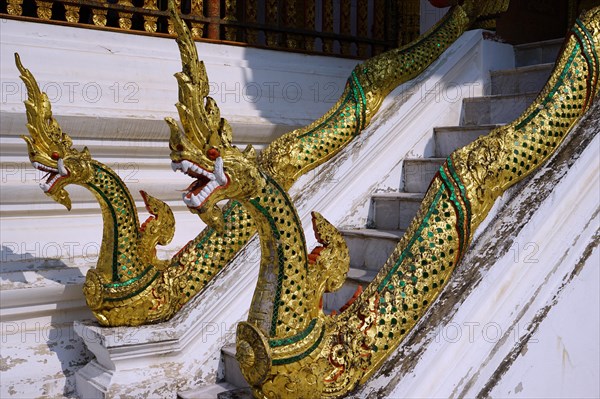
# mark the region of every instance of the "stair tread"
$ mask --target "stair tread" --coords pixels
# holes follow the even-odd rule
[[[395,200],[400,199],[413,200],[417,200],[421,201],[424,197],[424,193],[397,192],[387,192],[385,193],[376,193],[371,196],[372,199],[380,199]]]
[[[499,100],[515,98],[520,98],[530,96],[537,96],[540,92],[525,92],[527,93],[504,94],[500,94],[486,95],[478,97],[472,97],[463,99],[463,101],[468,102],[477,102],[491,100]],[[478,125],[470,125],[473,126],[480,126]]]
[[[377,270],[363,269],[365,268],[350,267],[347,275],[347,279],[355,281],[361,283],[370,283],[374,279],[378,272]]]
[[[413,162],[443,162],[448,158],[440,157],[436,157],[416,158],[410,158],[408,157],[404,159],[405,163],[406,161]]]
[[[442,132],[440,131],[449,132],[466,132],[482,130],[490,130],[507,125],[504,123],[499,123],[497,124],[473,125],[462,126],[458,125],[454,126],[449,126],[435,127],[434,130],[436,132]]]
[[[346,236],[351,236],[369,238],[375,238],[388,239],[399,240],[403,236],[404,232],[403,230],[389,230],[369,229],[363,228],[365,229],[343,229],[339,231]]]
[[[234,343],[229,343],[231,344],[227,344],[222,347],[221,350],[224,355],[227,355],[235,357],[236,351],[236,344]]]
[[[494,71],[490,71],[491,76],[505,75],[525,73],[529,72],[542,71],[551,71],[554,67],[555,63],[544,63],[540,64],[536,64],[516,67],[511,69],[498,70]]]
[[[212,398],[216,397],[219,393],[228,391],[238,389],[236,386],[224,381],[198,388],[192,389],[186,391],[178,392],[177,397],[183,399],[199,399]]]
[[[560,45],[564,42],[564,38],[559,38],[555,39],[550,39],[541,41],[526,43],[518,44],[513,46],[516,50],[529,49],[529,48],[542,47],[552,45]]]
[[[239,388],[220,393],[217,398],[220,399],[253,399],[254,395],[253,397],[252,390],[248,387],[244,387],[246,388]]]

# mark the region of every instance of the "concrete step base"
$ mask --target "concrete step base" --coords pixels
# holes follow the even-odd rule
[[[221,393],[229,391],[239,389],[233,385],[226,382],[220,382],[218,383],[195,389],[181,392],[177,394],[177,399],[217,399]]]
[[[468,126],[496,124],[502,124],[511,122],[515,119],[534,101],[539,92],[534,93],[528,93],[513,95],[504,95],[486,96],[477,98],[467,98],[463,100],[463,108],[462,121],[461,125]]]
[[[245,388],[249,386],[242,374],[240,368],[239,364],[236,358],[236,345],[234,344],[224,345],[221,350],[224,367],[225,382],[226,382],[238,388]]]
[[[413,159],[404,159],[403,175],[404,183],[404,191],[411,193],[425,193],[427,190],[433,178],[438,171],[440,166],[445,162],[446,158],[413,158]]]
[[[218,399],[254,399],[254,397],[250,388],[239,388],[241,389],[237,389],[224,392],[218,394]]]
[[[507,70],[495,71],[491,71],[491,95],[504,95],[530,93],[539,92],[545,85],[554,67],[553,63],[534,65]]]
[[[361,269],[374,270],[378,270],[387,259],[397,244],[403,234],[403,231],[395,230],[390,231],[371,229],[357,229],[355,230],[340,230],[344,237],[349,248],[351,267]]]
[[[357,268],[350,268],[347,277],[347,279],[342,287],[336,292],[323,294],[323,308],[325,313],[330,314],[333,310],[340,314],[340,309],[345,305],[346,305],[356,292],[359,286],[366,287],[375,277],[378,271],[374,270],[361,269]],[[383,266],[383,262],[382,264],[379,266]]]
[[[434,129],[435,143],[435,156],[441,158],[447,158],[452,152],[469,144],[479,137],[489,134],[492,129],[503,125],[499,124],[495,124],[493,125],[466,126],[438,127]]]
[[[563,42],[564,42],[564,38],[561,38],[544,41],[522,44],[514,46],[515,56],[515,65],[518,67],[549,63],[553,63],[555,62]]]
[[[375,228],[385,230],[406,230],[408,226],[416,214],[423,198],[423,195],[419,193],[399,193],[380,193],[372,195],[373,211],[373,215],[372,219]]]

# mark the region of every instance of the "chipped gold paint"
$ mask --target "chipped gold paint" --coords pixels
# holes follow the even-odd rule
[[[509,187],[529,175],[549,158],[598,95],[600,28],[600,6],[583,15],[570,32],[548,83],[531,106],[515,121],[494,131],[452,154],[434,178],[417,215],[399,244],[371,284],[347,309],[337,316],[325,316],[316,305],[323,292],[308,276],[314,273],[325,272],[319,278],[327,278],[327,273],[318,268],[292,263],[291,267],[285,266],[281,285],[273,286],[273,260],[263,254],[260,274],[251,311],[270,316],[283,326],[292,325],[295,329],[267,329],[262,319],[249,317],[248,322],[240,325],[237,348],[242,370],[257,398],[342,397],[369,378],[401,342],[444,288],[472,240],[473,232],[485,217],[498,197]],[[307,292],[303,304],[289,300],[277,301],[277,289],[283,290],[291,277],[299,282],[292,295]],[[257,224],[266,226],[270,215],[288,212],[283,205],[272,207],[266,213],[251,200],[256,209],[252,212]],[[291,223],[296,234],[299,228],[290,220],[279,217],[274,231],[290,231],[286,226]],[[274,238],[267,228],[259,228],[261,242],[273,242]],[[297,321],[310,319],[314,326],[309,333],[299,335],[299,331],[306,331],[311,327]],[[291,274],[288,270],[306,270],[305,274]],[[347,260],[342,256],[337,262],[344,265]],[[275,241],[282,245],[289,245],[287,241]],[[266,302],[270,299],[274,305],[269,308]],[[260,357],[252,357],[252,353],[261,353]],[[254,334],[243,333],[252,329]],[[320,327],[320,334],[313,332]],[[318,222],[315,231],[320,231]]]
[[[205,287],[208,282],[234,257],[256,231],[256,226],[246,209],[236,202],[231,202],[223,212],[223,222],[219,229],[205,229],[168,261],[158,261],[154,256],[154,245],[167,243],[166,234],[172,229],[171,210],[164,204],[147,195],[148,205],[158,213],[142,232],[133,200],[127,188],[116,173],[92,158],[86,148],[81,153],[72,148],[69,136],[61,131],[51,112],[51,107],[46,96],[41,93],[32,75],[21,66],[22,77],[26,82],[29,97],[26,103],[31,139],[36,155],[32,160],[56,167],[56,162],[50,158],[53,146],[59,146],[68,157],[70,175],[53,190],[52,198],[70,208],[70,200],[64,187],[69,184],[79,184],[91,190],[100,203],[104,220],[102,245],[96,269],[87,274],[84,289],[87,303],[100,323],[107,326],[137,325],[168,320],[186,303]],[[377,57],[358,66],[350,77],[343,96],[327,114],[307,127],[286,134],[270,145],[258,161],[262,169],[271,174],[286,190],[303,174],[331,158],[366,127],[388,93],[395,87],[420,73],[475,21],[476,11],[458,7],[434,29],[408,46]],[[169,20],[170,27],[179,34],[182,62],[185,72],[197,57],[195,49],[191,52],[189,33]],[[196,96],[193,85],[180,81],[183,103]],[[94,22],[101,25],[107,22],[101,10],[93,9]],[[506,0],[494,2],[498,11],[507,4]],[[213,124],[210,129],[222,129]],[[247,156],[255,157],[250,149]],[[208,79],[203,71],[203,79]]]
[[[323,248],[308,254],[300,221],[286,190],[290,180],[279,168],[269,166],[285,164],[292,175],[304,167],[302,160],[312,162],[312,152],[307,156],[293,157],[308,147],[319,153],[329,146],[325,139],[307,144],[294,143],[290,137],[300,139],[308,136],[303,132],[294,132],[280,141],[282,151],[267,150],[259,163],[250,152],[242,152],[230,146],[231,136],[204,124],[191,124],[186,121],[200,120],[205,101],[217,116],[213,102],[203,94],[201,81],[192,75],[178,78],[192,95],[183,94],[178,105],[184,131],[174,130],[171,137],[172,159],[179,162],[184,156],[210,171],[213,165],[203,154],[211,148],[217,148],[223,156],[225,172],[231,185],[211,194],[207,203],[196,210],[211,224],[221,220],[216,202],[228,198],[238,200],[255,221],[261,241],[261,263],[258,281],[247,321],[238,326],[237,353],[242,371],[257,398],[342,397],[369,378],[414,326],[442,290],[470,244],[474,231],[487,214],[497,197],[510,186],[521,180],[550,157],[570,129],[586,111],[597,94],[600,8],[584,15],[569,36],[549,82],[534,103],[515,121],[451,155],[433,180],[420,209],[404,237],[372,283],[344,312],[336,316],[324,315],[319,305],[323,293],[340,287],[349,262],[347,249],[341,235],[318,214],[314,215],[315,233]],[[453,9],[452,15],[468,19],[467,5]],[[357,96],[369,97],[370,91],[357,84]],[[360,125],[342,124],[348,133]],[[371,103],[375,109],[380,105],[376,96]],[[352,78],[355,83],[360,82],[356,69]],[[366,115],[357,107],[356,114]],[[326,118],[315,125],[328,123]],[[194,72],[184,68],[184,74]]]

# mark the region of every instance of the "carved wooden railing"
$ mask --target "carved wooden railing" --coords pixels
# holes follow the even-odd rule
[[[260,47],[365,58],[413,40],[419,33],[419,0],[175,0],[180,8],[182,16],[188,23],[195,38],[247,44]],[[16,18],[129,32],[160,35],[173,33],[168,17],[167,0],[5,0],[0,7],[0,17]]]

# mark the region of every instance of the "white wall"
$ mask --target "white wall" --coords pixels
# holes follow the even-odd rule
[[[69,186],[74,208],[69,212],[42,193],[37,183],[41,175],[30,167],[25,143],[17,136],[26,133],[24,100],[26,93],[14,62],[13,52],[19,52],[23,63],[35,76],[52,101],[54,114],[64,130],[75,138],[74,144],[79,150],[86,144],[95,158],[110,165],[118,172],[135,196],[142,221],[147,216],[137,191],[143,189],[169,203],[175,212],[177,232],[171,245],[159,250],[159,256],[168,257],[204,228],[198,217],[189,213],[181,203],[179,190],[190,184],[187,178],[171,171],[167,141],[168,129],[163,119],[166,115],[176,117],[177,85],[173,74],[181,69],[177,44],[169,39],[0,19],[0,158],[1,174],[0,205],[0,301],[2,352],[0,397],[57,397],[74,392],[74,372],[94,358],[72,327],[73,320],[93,318],[83,299],[82,286],[87,270],[95,265],[102,232],[100,211],[91,194],[82,188]],[[211,93],[233,126],[237,143],[267,143],[280,134],[312,121],[327,110],[341,92],[356,61],[203,43],[198,43],[199,56],[205,61],[211,84]]]

